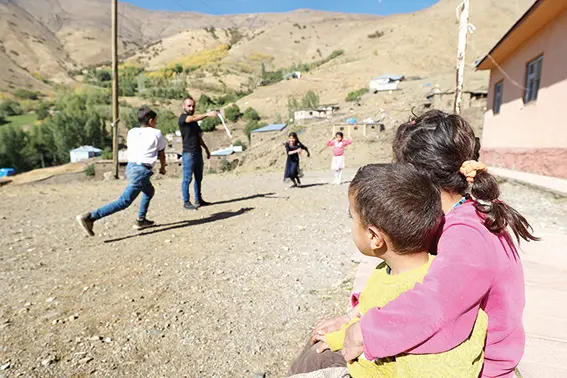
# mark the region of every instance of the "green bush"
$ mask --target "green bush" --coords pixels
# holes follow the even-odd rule
[[[362,88],[360,89],[355,91],[349,92],[345,100],[348,102],[350,102],[359,101],[362,95],[363,95],[369,92],[369,89],[367,88]]]
[[[254,130],[258,129],[267,125],[266,123],[260,123],[256,120],[250,120],[245,127],[244,132],[250,142],[251,138],[251,132]]]
[[[215,130],[217,125],[218,125],[222,122],[216,117],[214,118],[208,117],[201,121],[201,125],[200,126],[203,132],[211,132]]]
[[[381,31],[377,30],[373,33],[368,35],[368,38],[373,39],[377,39],[383,36],[385,33]]]
[[[95,166],[94,164],[90,164],[86,167],[85,172],[86,176],[89,177],[94,177],[95,175]]]
[[[105,147],[101,154],[101,158],[105,160],[112,160],[113,158],[113,153],[111,147]]]
[[[237,122],[241,115],[240,108],[235,104],[225,109],[225,117],[229,120],[233,122]]]
[[[46,119],[50,115],[49,111],[50,107],[50,104],[46,102],[42,101],[41,101],[36,104],[35,109],[34,109],[37,116],[37,119],[40,120]]]
[[[13,94],[20,99],[25,100],[37,100],[40,95],[40,93],[36,91],[32,91],[24,88],[16,88],[18,89],[14,90]]]
[[[244,143],[239,139],[237,140],[232,144],[235,146],[241,146],[243,151],[246,151],[247,149],[247,145]]]
[[[0,115],[2,115],[7,118],[8,117],[16,115],[21,115],[22,111],[21,107],[19,103],[13,100],[7,100],[1,103],[0,104]]]
[[[244,111],[243,118],[248,121],[259,121],[261,118],[257,111],[254,109],[250,107]]]

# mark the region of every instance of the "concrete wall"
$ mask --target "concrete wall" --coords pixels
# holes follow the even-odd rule
[[[500,64],[502,68],[518,85],[516,85],[498,69],[493,69],[491,73],[488,102],[488,109],[484,117],[482,160],[491,165],[534,173],[567,178],[567,123],[565,112],[567,101],[567,9],[549,23],[504,61]],[[527,104],[523,102],[527,63],[543,54],[542,76],[537,100]],[[503,80],[504,84],[502,105],[499,114],[493,115],[494,93],[495,84]]]

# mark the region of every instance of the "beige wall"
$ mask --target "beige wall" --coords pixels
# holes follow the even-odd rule
[[[526,75],[527,63],[543,54],[542,76],[537,100],[527,104],[523,103],[524,90],[513,83],[496,68],[491,73],[488,102],[488,109],[484,117],[484,125],[482,142],[483,150],[483,159],[490,164],[507,168],[554,176],[567,177],[567,133],[567,11],[564,11],[542,29],[501,64],[502,69],[515,81],[522,86],[526,85]],[[494,85],[504,79],[503,99],[499,114],[493,115]]]
[[[485,115],[483,138],[483,148],[567,148],[567,122],[566,118],[567,98],[567,11],[565,11],[545,27],[504,62],[501,66],[511,78],[524,87],[527,63],[543,53],[542,77],[537,101],[526,104],[523,103],[524,90],[516,86],[497,69],[493,69],[491,73],[488,103],[488,110]],[[503,100],[499,115],[493,115],[494,85],[504,78]]]

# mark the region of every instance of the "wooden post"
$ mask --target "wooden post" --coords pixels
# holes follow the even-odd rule
[[[460,18],[459,37],[458,46],[457,65],[456,84],[454,108],[454,114],[461,114],[462,102],[462,96],[465,62],[465,58],[467,39],[468,28],[469,12],[469,0],[463,0],[461,10]]]
[[[365,124],[367,123],[363,124],[363,136],[366,137],[367,135],[367,124]]]
[[[115,178],[119,179],[119,172],[118,168],[119,164],[118,149],[118,128],[119,114],[118,91],[118,30],[117,26],[118,16],[118,0],[112,0],[112,35],[111,39],[112,49],[112,69],[113,73],[112,92],[112,101],[113,119],[112,123],[113,143],[113,173]]]
[[[352,125],[350,124],[348,124],[347,135],[350,140],[351,137],[351,129]]]

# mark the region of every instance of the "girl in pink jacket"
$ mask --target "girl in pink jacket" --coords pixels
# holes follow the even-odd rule
[[[344,139],[344,134],[341,132],[337,132],[334,139],[330,140],[326,145],[333,148],[333,155],[331,167],[331,170],[334,171],[334,184],[340,185],[342,180],[342,173],[345,166],[345,162],[344,151],[346,146],[352,144],[352,140],[348,139]]]
[[[413,290],[404,293],[382,308],[375,308],[365,313],[360,322],[348,328],[342,353],[346,360],[353,360],[362,354],[369,360],[394,356],[402,353],[419,354],[437,353],[449,350],[463,342],[471,332],[480,307],[488,314],[488,328],[482,377],[514,377],[514,371],[524,353],[525,337],[522,318],[525,303],[524,280],[521,262],[508,229],[512,232],[517,240],[536,240],[526,219],[514,209],[499,199],[498,183],[482,163],[478,163],[480,144],[469,124],[459,116],[433,110],[399,127],[393,144],[396,161],[409,163],[429,173],[435,184],[440,186],[445,222],[437,247],[437,256],[422,284],[417,284]],[[313,333],[322,334],[335,330],[350,316],[356,316],[356,305],[348,315],[331,319],[318,325]]]

